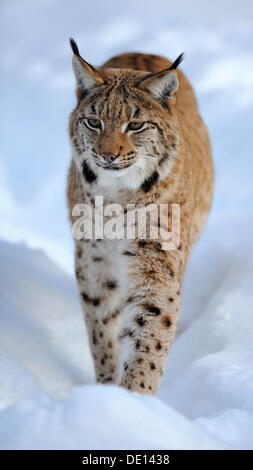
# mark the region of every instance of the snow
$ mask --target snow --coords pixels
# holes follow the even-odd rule
[[[114,0],[106,1],[107,8],[87,2],[84,12],[83,2],[10,0],[2,2],[1,34],[8,39],[1,57],[1,80],[0,201],[1,206],[0,249],[0,448],[5,449],[108,449],[112,448],[219,449],[253,448],[253,266],[252,111],[253,107],[252,78],[253,65],[252,4],[248,0],[236,1],[190,2],[182,0],[176,3],[156,0],[156,9],[153,2],[128,0],[127,4]],[[88,61],[99,64],[114,54],[130,50],[139,50],[161,54],[174,58],[182,51],[186,53],[183,69],[195,85],[202,114],[210,131],[216,170],[215,198],[208,224],[190,259],[185,275],[182,312],[176,338],[171,351],[162,383],[155,397],[144,396],[110,385],[96,385],[88,342],[73,274],[73,248],[65,201],[65,177],[70,157],[69,145],[66,131],[68,114],[75,103],[68,36],[73,36]]]
[[[1,260],[0,379],[1,383],[0,408],[0,447],[6,449],[96,449],[125,448],[206,449],[253,448],[253,348],[252,344],[253,330],[252,314],[253,308],[253,259],[249,255],[253,249],[253,241],[250,235],[253,223],[248,212],[237,217],[237,228],[233,215],[222,218],[211,217],[203,238],[196,247],[187,268],[184,284],[183,309],[177,336],[170,354],[165,375],[156,397],[142,396],[112,385],[95,385],[91,357],[74,280],[60,269],[41,251],[0,241]]]
[[[132,394],[115,386],[88,385],[75,389],[66,401],[57,401],[41,395],[35,399],[25,401],[7,410],[1,414],[1,447],[7,449],[106,449],[140,449],[181,448],[182,444],[189,449],[200,448],[223,449],[222,444],[217,441],[174,410],[158,400],[147,397],[142,397],[136,393]]]

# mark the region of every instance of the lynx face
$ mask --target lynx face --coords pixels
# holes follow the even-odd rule
[[[70,135],[74,159],[79,170],[87,182],[95,181],[102,186],[107,187],[115,186],[136,189],[144,184],[146,180],[151,178],[164,179],[170,170],[176,157],[179,142],[177,116],[174,108],[175,96],[178,86],[177,72],[172,68],[153,74],[125,69],[109,69],[94,67],[88,64],[79,56],[79,52],[74,47],[73,67],[77,83],[77,106],[71,114],[70,123]]]

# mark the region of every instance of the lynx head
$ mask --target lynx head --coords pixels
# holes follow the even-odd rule
[[[73,52],[73,68],[76,80],[77,105],[70,117],[70,136],[74,159],[77,167],[87,182],[99,184],[104,187],[119,187],[132,189],[147,188],[150,181],[155,182],[166,177],[172,166],[177,154],[179,142],[177,116],[175,102],[179,84],[176,68],[182,60],[182,53],[169,68],[156,73],[136,70],[96,67],[87,63],[80,55],[76,43],[70,39]]]

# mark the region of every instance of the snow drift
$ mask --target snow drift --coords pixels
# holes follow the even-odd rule
[[[250,235],[249,212],[235,216],[221,219],[212,217],[208,228],[193,254],[188,265],[184,283],[183,309],[177,335],[167,365],[166,373],[156,397],[143,396],[112,385],[94,385],[93,368],[75,282],[40,251],[28,249],[25,245],[16,245],[5,242],[0,242],[1,264],[0,373],[1,377],[0,414],[0,446],[4,449],[104,449],[117,448],[216,449],[253,447],[253,347],[252,343],[253,331],[252,313],[253,309],[253,262],[251,257],[253,242]]]

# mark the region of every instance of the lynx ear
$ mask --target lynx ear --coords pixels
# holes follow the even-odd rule
[[[156,73],[153,73],[147,76],[138,84],[138,88],[142,89],[148,92],[152,95],[157,99],[163,103],[169,103],[169,99],[173,97],[176,93],[178,89],[179,84],[178,75],[175,69],[179,65],[183,58],[183,52],[169,68]]]
[[[73,69],[76,80],[77,86],[76,92],[78,100],[82,98],[93,88],[103,84],[104,82],[104,78],[102,73],[100,69],[89,64],[80,56],[78,47],[75,41],[71,37],[70,41],[71,47],[74,54],[72,62]]]
[[[178,88],[179,84],[178,80],[177,73],[173,71],[164,71],[149,78],[144,79],[138,87],[147,91],[151,94],[157,99],[164,100],[171,96],[175,94]]]

